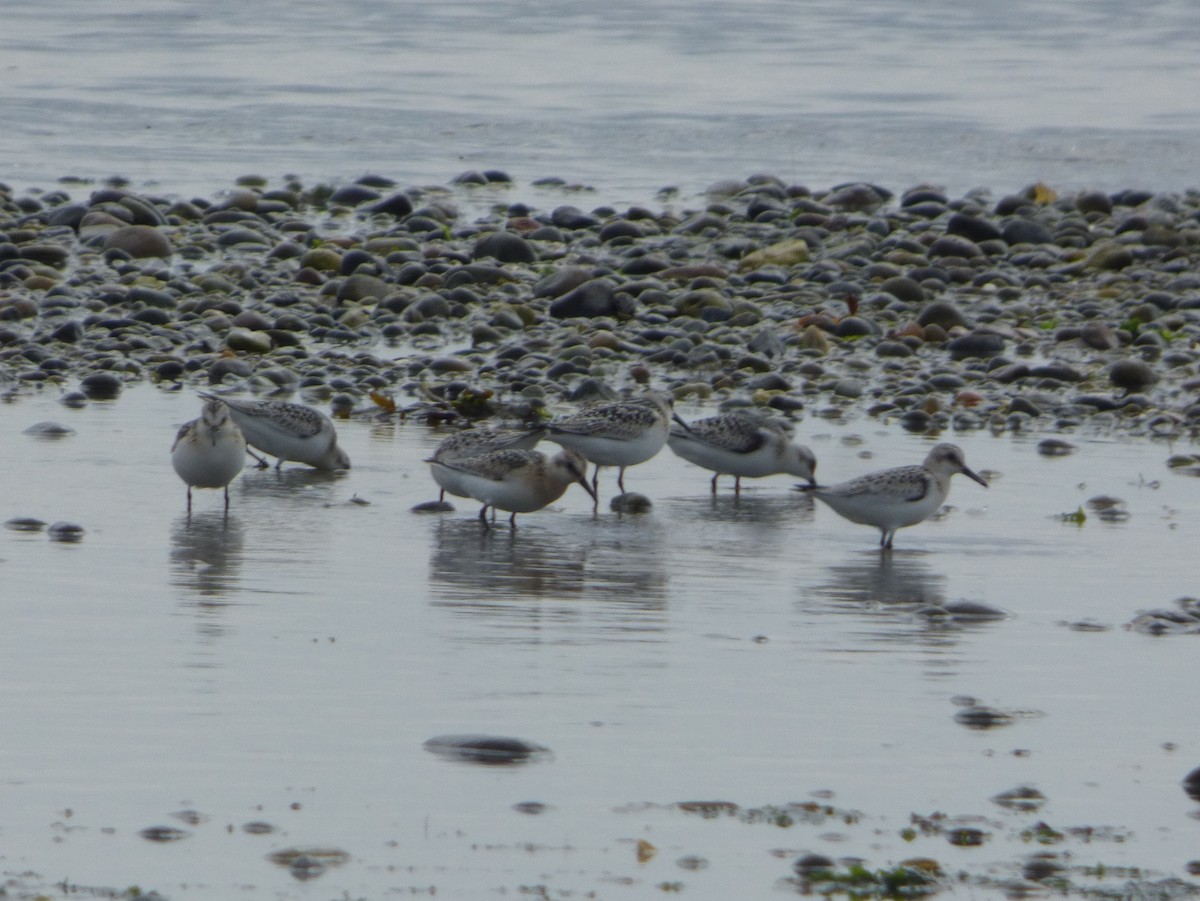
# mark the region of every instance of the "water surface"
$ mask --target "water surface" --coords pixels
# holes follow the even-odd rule
[[[1194,854],[1195,809],[1178,784],[1200,757],[1200,726],[1179,680],[1193,660],[1195,636],[1148,637],[1122,628],[1137,613],[1195,590],[1186,565],[1200,508],[1196,480],[1166,470],[1170,447],[1147,442],[1084,439],[1073,457],[1042,458],[1031,436],[954,435],[992,487],[956,482],[947,517],[900,533],[895,553],[881,557],[875,534],[814,506],[782,477],[760,481],[740,499],[709,496],[707,475],[665,452],[626,477],[656,503],[647,517],[591,516],[589,498],[575,489],[551,510],[519,518],[520,528],[483,531],[470,503],[451,514],[418,515],[409,508],[435,495],[423,459],[440,436],[420,424],[360,418],[338,424],[355,469],[340,475],[249,470],[234,483],[228,521],[216,492],[199,492],[190,522],[167,453],[176,426],[200,409],[194,394],[137,386],[117,401],[69,411],[50,388],[0,406],[0,468],[9,474],[0,515],[76,521],[88,531],[79,544],[53,543],[45,533],[0,532],[6,630],[0,640],[0,704],[10,737],[3,750],[5,866],[89,885],[152,887],[172,897],[308,897],[307,889],[265,855],[292,846],[341,848],[351,861],[319,878],[320,892],[372,897],[418,886],[473,896],[537,884],[583,891],[630,879],[637,886],[676,880],[710,893],[770,890],[802,851],[863,857],[878,868],[918,854],[979,873],[1032,853],[1012,837],[1034,822],[1106,828],[1123,839],[1068,844],[1075,863],[1140,866],[1177,877]],[[828,479],[923,457],[929,441],[867,419],[800,424]],[[499,770],[444,761],[421,748],[434,735],[476,732],[518,736],[550,747],[552,759]],[[750,808],[817,799],[863,817],[780,828],[680,813],[675,802],[725,800]],[[910,815],[985,816],[992,843],[961,850],[936,837],[903,841]],[[1001,621],[955,626],[922,618],[918,607],[967,599],[1005,610]],[[1132,516],[1122,523],[1060,521],[1096,493],[1120,496]],[[1011,726],[980,732],[955,722],[964,695],[1015,715]],[[987,799],[1024,783],[1050,798],[1038,814],[1009,814]],[[77,434],[48,442],[21,433],[46,418],[72,426]],[[145,841],[139,829],[171,824],[189,836],[166,846]],[[639,865],[635,840],[649,840],[660,853]],[[535,817],[512,808],[530,800],[550,807]],[[697,872],[676,863],[694,854],[710,864]],[[255,820],[279,830],[263,836],[242,831]],[[1067,628],[1084,619],[1110,628],[1097,632]]]

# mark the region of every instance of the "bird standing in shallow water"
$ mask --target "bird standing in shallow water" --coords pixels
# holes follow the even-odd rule
[[[579,453],[565,448],[551,458],[536,450],[504,449],[446,461],[430,461],[434,476],[440,483],[439,470],[448,470],[447,474],[469,496],[482,502],[479,518],[487,525],[486,513],[489,507],[511,512],[510,526],[516,529],[515,514],[539,510],[559,499],[572,482],[577,482],[594,498],[594,491],[586,478],[587,461]]]
[[[711,481],[712,494],[716,495],[718,478],[723,474],[735,476],[735,495],[740,495],[741,478],[758,478],[776,474],[788,474],[814,482],[816,458],[808,448],[795,444],[782,426],[775,422],[753,414],[735,412],[704,418],[687,424],[676,416],[676,424],[671,427],[667,442],[672,451],[681,458],[715,473]]]
[[[942,443],[932,448],[921,465],[912,465],[874,472],[833,486],[799,486],[800,490],[809,492],[843,517],[853,522],[876,527],[881,531],[880,546],[890,550],[897,529],[920,523],[936,512],[947,499],[952,475],[961,473],[987,488],[987,482],[967,466],[962,450],[954,444]]]
[[[191,513],[193,488],[223,488],[226,513],[229,505],[228,485],[245,466],[246,439],[232,418],[226,405],[218,399],[209,399],[205,403],[200,417],[183,425],[178,432],[171,450],[172,464],[176,472],[187,485],[187,512]]]
[[[243,433],[248,444],[266,453],[278,458],[277,471],[288,460],[304,463],[317,469],[329,471],[350,468],[349,456],[338,446],[336,432],[331,419],[309,406],[277,400],[255,401],[221,398],[206,394],[201,394],[207,399],[219,400],[227,405],[231,415]],[[265,461],[260,460],[260,465],[265,468]]]
[[[458,497],[471,497],[463,486],[457,470],[445,465],[439,466],[433,465],[451,463],[492,451],[508,449],[532,449],[545,433],[540,430],[530,432],[482,428],[472,428],[456,431],[438,444],[433,453],[425,462],[430,464],[433,477],[440,487],[439,503],[443,501],[447,492]]]
[[[554,420],[546,426],[546,439],[578,452],[596,467],[592,482],[592,496],[598,510],[598,469],[603,466],[619,466],[618,485],[621,494],[625,493],[623,478],[625,468],[647,461],[658,453],[666,443],[672,414],[671,401],[664,395],[654,392],[647,392],[642,395],[624,400],[596,405]]]

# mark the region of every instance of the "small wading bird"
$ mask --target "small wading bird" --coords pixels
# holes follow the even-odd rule
[[[657,454],[666,443],[672,414],[671,400],[657,392],[648,392],[642,395],[624,400],[596,405],[555,419],[546,426],[546,439],[579,453],[596,467],[592,482],[594,509],[598,509],[598,480],[600,466],[618,466],[618,486],[621,493],[625,493],[623,478],[626,468],[647,461]]]
[[[672,451],[681,458],[715,473],[711,483],[712,494],[717,495],[717,483],[720,475],[732,475],[735,479],[735,496],[740,495],[741,478],[758,478],[778,474],[787,474],[814,482],[816,458],[808,448],[795,444],[782,426],[777,423],[749,413],[735,412],[704,418],[688,424],[677,416],[666,441]]]
[[[296,461],[324,471],[350,469],[349,456],[338,446],[336,430],[328,417],[316,410],[304,405],[277,400],[255,401],[221,398],[208,394],[201,394],[204,398],[217,400],[227,405],[231,415],[244,435],[247,443],[265,453],[278,458],[276,469],[280,469],[285,461]],[[266,468],[266,461],[257,457],[260,467]]]
[[[514,449],[528,450],[533,448],[544,435],[544,431],[525,432],[516,430],[503,430],[483,428],[470,428],[455,432],[438,444],[433,453],[425,462],[430,463],[432,474],[440,489],[439,503],[444,502],[446,492],[458,497],[471,497],[470,493],[464,488],[458,470],[446,465],[438,466],[433,464],[448,464],[495,450]]]
[[[435,478],[441,485],[443,477],[451,481],[467,495],[483,503],[479,517],[486,527],[488,507],[511,513],[510,527],[516,529],[516,514],[537,511],[559,499],[572,482],[577,482],[594,498],[594,491],[586,478],[587,461],[578,453],[565,448],[551,458],[536,450],[503,449],[443,462],[432,460],[430,465]]]
[[[178,432],[171,450],[172,464],[176,472],[187,485],[187,512],[191,513],[193,488],[224,489],[224,504],[227,513],[229,504],[228,485],[245,466],[246,442],[242,433],[231,417],[227,406],[218,399],[209,399],[204,404],[200,417],[183,425]]]
[[[896,530],[922,522],[936,512],[948,498],[951,477],[960,472],[986,488],[987,482],[967,466],[962,450],[954,444],[942,443],[932,448],[921,465],[911,465],[875,472],[832,486],[799,486],[851,522],[873,526],[881,530],[880,547],[891,549]]]

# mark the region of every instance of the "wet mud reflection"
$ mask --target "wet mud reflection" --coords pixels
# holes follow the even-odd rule
[[[224,604],[236,594],[240,586],[240,574],[244,558],[244,532],[240,519],[232,514],[226,516],[221,508],[178,517],[172,525],[170,558],[170,584],[197,596],[197,604]]]
[[[551,622],[565,623],[602,620],[603,628],[589,632],[588,640],[623,638],[664,630],[668,575],[654,530],[609,529],[581,519],[578,528],[557,532],[535,527],[482,529],[477,520],[446,520],[438,524],[429,563],[429,580],[435,606],[513,627],[536,629]]]

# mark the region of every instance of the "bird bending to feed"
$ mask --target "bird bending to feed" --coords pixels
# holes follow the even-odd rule
[[[712,494],[716,496],[718,479],[722,474],[735,476],[735,495],[740,495],[741,478],[758,478],[778,474],[788,474],[809,480],[810,484],[815,484],[816,458],[809,449],[793,442],[785,429],[778,423],[750,413],[734,412],[703,418],[687,424],[676,416],[666,443],[677,456],[715,473],[711,481]]]
[[[448,476],[468,496],[482,502],[479,518],[487,525],[486,513],[489,507],[512,513],[509,526],[516,528],[516,514],[537,511],[559,499],[572,482],[577,482],[594,498],[594,491],[586,478],[587,461],[579,453],[565,448],[552,458],[536,450],[511,449],[491,450],[477,455],[444,461],[431,460],[431,468],[435,477],[442,485],[442,478]]]
[[[672,414],[671,399],[656,392],[647,392],[642,395],[619,401],[600,404],[555,419],[546,426],[546,439],[566,448],[575,450],[597,467],[592,480],[592,497],[598,510],[598,469],[603,466],[619,466],[618,485],[621,494],[625,493],[623,477],[626,468],[647,461],[658,453],[666,443]]]
[[[881,531],[880,547],[891,549],[896,529],[918,524],[928,518],[940,508],[948,496],[951,476],[960,472],[987,488],[987,482],[967,466],[962,450],[954,444],[942,443],[932,448],[921,465],[911,465],[875,472],[832,486],[799,486],[801,491],[807,491],[845,518],[853,522],[876,527]]]
[[[496,450],[513,449],[529,450],[533,448],[544,435],[543,430],[527,431],[490,429],[486,428],[469,428],[454,432],[437,445],[432,455],[424,461],[431,464],[431,472],[440,489],[439,503],[443,501],[447,492],[458,497],[471,497],[470,493],[463,487],[458,470],[445,466],[434,466],[435,463],[449,463]]]
[[[300,404],[276,400],[256,401],[225,398],[202,393],[203,398],[219,400],[228,406],[231,415],[242,431],[248,444],[278,458],[276,469],[280,469],[285,461],[295,461],[326,471],[350,468],[349,456],[337,445],[337,434],[332,422],[328,417],[313,408]],[[260,466],[266,467],[265,461],[260,460]]]
[[[200,417],[184,424],[178,432],[171,449],[172,465],[179,476],[187,485],[187,511],[191,512],[193,488],[223,488],[226,513],[229,505],[228,485],[245,466],[246,442],[244,436],[232,418],[226,405],[216,398],[205,401]]]

